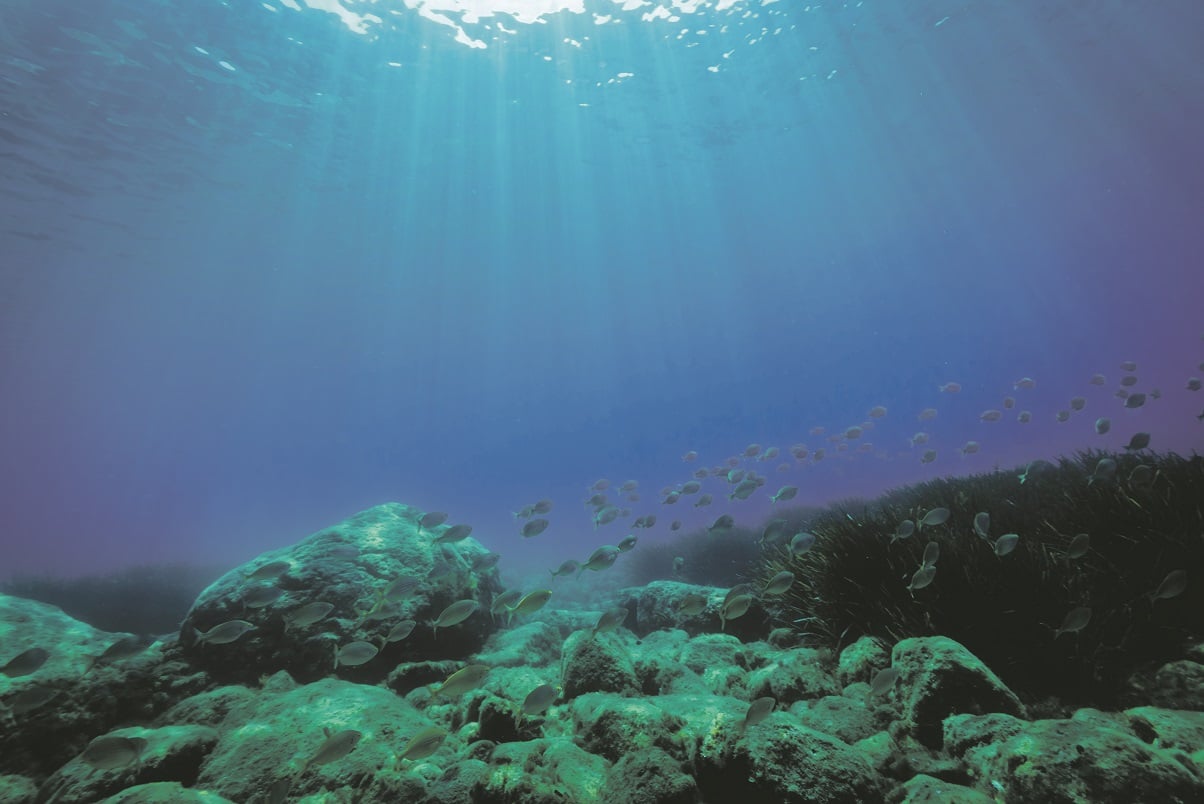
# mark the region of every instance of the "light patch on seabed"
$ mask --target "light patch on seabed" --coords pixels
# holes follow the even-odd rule
[[[398,8],[405,8],[428,20],[455,30],[455,41],[473,48],[486,48],[485,42],[470,35],[465,27],[480,24],[483,19],[505,15],[522,24],[545,24],[548,17],[559,13],[586,14],[585,0],[366,0],[361,6],[370,3],[386,14],[399,14]],[[609,6],[618,13],[642,10],[640,17],[643,21],[665,20],[676,23],[683,15],[704,13],[709,11],[733,13],[740,4],[766,6],[777,0],[650,0],[597,0],[593,6]],[[344,4],[346,0],[276,0],[286,8],[302,12],[305,8],[335,14],[350,31],[359,34],[367,34],[383,23],[383,18],[374,14],[353,12]],[[601,14],[597,7],[590,12],[598,25],[621,21],[612,14]],[[506,33],[514,32],[501,28]]]

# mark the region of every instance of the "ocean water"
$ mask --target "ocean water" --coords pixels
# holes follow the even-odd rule
[[[777,487],[798,486],[797,503],[818,504],[940,476],[1005,469],[1087,448],[1118,449],[1145,431],[1154,450],[1190,454],[1204,445],[1204,394],[1188,388],[1204,371],[1204,80],[1204,5],[1194,1],[942,0],[843,3],[500,0],[228,0],[0,0],[0,577],[97,573],[157,561],[235,565],[386,500],[447,512],[502,558],[503,574],[547,568],[623,538],[635,516],[657,515],[642,542],[668,541],[674,518],[688,531],[725,512],[751,527],[765,518]],[[748,501],[727,500],[730,484],[708,476],[713,506],[664,505],[661,495],[755,444],[781,450],[777,459],[740,461],[766,479]],[[607,493],[630,514],[599,528],[583,501],[598,479],[639,482],[638,502]],[[543,497],[555,501],[547,532],[524,540],[512,512]],[[1115,394],[1127,372],[1148,401],[1131,410]],[[1085,408],[1057,421],[1077,395]]]

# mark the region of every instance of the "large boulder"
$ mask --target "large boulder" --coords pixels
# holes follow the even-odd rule
[[[718,615],[728,589],[687,584],[674,581],[653,581],[644,586],[622,589],[618,595],[619,605],[634,611],[635,617],[629,617],[626,626],[640,637],[661,629],[680,629],[692,636],[705,633],[721,632],[733,635],[744,642],[765,638],[770,630],[770,617],[757,600],[743,616],[723,623]],[[706,607],[700,614],[686,616],[681,613],[682,600],[689,595],[701,595],[707,598]]]
[[[423,528],[419,521],[424,512],[393,502],[371,508],[308,537],[293,546],[267,553],[223,575],[200,595],[183,624],[180,640],[188,659],[220,681],[251,683],[261,676],[284,670],[300,681],[311,681],[333,673],[349,679],[374,684],[384,679],[392,667],[403,661],[462,658],[478,650],[497,626],[488,613],[493,596],[501,590],[495,567],[473,569],[487,553],[472,537],[446,544],[437,541],[450,526]],[[381,647],[380,654],[363,664],[334,666],[337,649],[360,640]],[[200,633],[233,620],[249,621],[255,628],[224,645],[198,639]],[[479,609],[458,625],[434,629],[431,624],[452,602],[475,599]],[[308,625],[288,624],[288,618],[306,605],[323,602],[334,605],[329,615]],[[385,642],[390,630],[405,620],[417,621],[412,633],[397,641]],[[414,588],[398,590],[397,584],[411,583]]]
[[[106,633],[72,618],[54,606],[0,594],[0,666],[5,666],[30,650],[47,651],[41,664],[21,662],[8,668],[15,674],[0,673],[0,716],[6,724],[0,731],[0,773],[15,773],[42,780],[70,758],[80,753],[90,740],[123,723],[149,719],[208,683],[203,675],[184,665],[173,645],[160,642],[148,645],[127,635]],[[130,651],[104,656],[106,650],[125,639],[130,639]]]
[[[893,647],[892,664],[900,673],[895,693],[901,695],[903,714],[902,729],[927,748],[941,748],[944,719],[955,714],[1001,713],[1024,717],[1025,709],[1019,699],[985,664],[959,643],[946,637],[923,637],[902,640]]]

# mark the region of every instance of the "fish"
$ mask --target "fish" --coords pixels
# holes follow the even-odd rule
[[[1116,475],[1117,469],[1117,464],[1115,460],[1111,458],[1105,457],[1098,461],[1094,470],[1088,481],[1088,486],[1097,481],[1107,481],[1112,479]]]
[[[401,641],[408,637],[413,631],[418,623],[411,619],[407,619],[396,624],[388,633],[384,639],[385,644]]]
[[[1169,573],[1149,596],[1150,601],[1171,599],[1180,596],[1187,588],[1187,574],[1185,570],[1179,569]]]
[[[683,484],[679,492],[684,495],[692,495],[698,493],[701,489],[701,483],[696,480],[692,480]]]
[[[334,608],[333,604],[321,601],[316,601],[301,606],[283,614],[283,618],[286,630],[293,627],[306,627],[320,621],[330,614]]]
[[[620,511],[616,506],[607,505],[596,512],[594,519],[594,528],[611,523],[618,518]]]
[[[755,480],[750,478],[746,478],[736,485],[732,492],[728,496],[729,500],[747,500],[756,490],[760,484]]]
[[[816,542],[816,538],[815,534],[808,532],[799,532],[792,537],[788,548],[791,555],[796,558],[810,551]]]
[[[938,526],[946,523],[950,517],[950,512],[948,508],[943,507],[939,507],[930,510],[921,518],[917,524],[917,529],[921,531],[924,526]]]
[[[662,501],[662,504],[671,505],[677,502],[681,495],[680,491],[670,491],[670,493],[666,495]]]
[[[41,647],[34,647],[24,651],[11,659],[0,668],[0,673],[10,677],[18,677],[32,674],[42,667],[49,658],[51,653],[46,649]]]
[[[818,448],[813,452],[812,457],[813,462],[817,462],[823,460],[825,457],[827,451],[823,448]]]
[[[1131,470],[1128,479],[1128,483],[1132,486],[1138,488],[1147,488],[1153,485],[1156,475],[1155,471],[1151,466],[1144,464],[1139,464]]]
[[[747,728],[758,724],[764,721],[773,711],[777,702],[775,698],[767,696],[755,700],[751,703],[738,729],[738,734],[743,734]]]
[[[1016,403],[1016,398],[1009,396],[1003,398],[1002,402],[1003,408],[1009,410],[1014,408]]]
[[[809,453],[808,447],[803,444],[798,444],[791,446],[790,451],[792,456],[799,461],[805,460]]]
[[[1095,421],[1094,427],[1096,434],[1101,435],[1107,434],[1110,430],[1111,426],[1111,420],[1102,416]]]
[[[976,441],[970,440],[958,450],[961,455],[965,456],[977,453],[980,449],[980,444]]]
[[[557,569],[549,571],[552,577],[558,577],[571,576],[579,570],[580,564],[575,560],[570,559],[563,562]]]
[[[432,623],[433,631],[432,639],[436,635],[438,627],[450,627],[461,623],[478,610],[478,602],[473,599],[462,599],[451,604],[444,609]]]
[[[1070,408],[1074,411],[1082,411],[1085,407],[1086,403],[1086,399],[1081,396],[1076,396],[1069,401]]]
[[[519,708],[522,714],[528,716],[540,715],[548,709],[559,695],[559,690],[551,684],[541,684],[527,694]]]
[[[1120,365],[1121,369],[1126,372],[1133,372],[1137,370],[1137,365],[1135,361],[1123,361]]]
[[[377,646],[367,641],[357,640],[335,649],[335,670],[340,666],[355,667],[363,665],[375,657],[380,650]]]
[[[488,666],[480,664],[470,664],[450,675],[447,679],[436,687],[432,692],[435,697],[442,695],[451,696],[459,695],[480,685],[490,669]]]
[[[140,737],[130,737],[111,735],[104,735],[93,739],[79,756],[81,760],[97,770],[114,770],[138,762],[147,745],[147,740]]]
[[[751,458],[756,458],[760,453],[763,447],[758,443],[755,442],[748,445],[743,452],[744,457]]]
[[[1065,633],[1077,633],[1083,630],[1090,622],[1092,613],[1090,608],[1086,607],[1077,607],[1068,612],[1065,616],[1060,626],[1055,630],[1054,639]]]
[[[1096,373],[1088,380],[1089,384],[1096,386],[1102,386],[1106,384],[1106,377],[1102,374]]]
[[[795,581],[795,577],[794,573],[787,570],[783,570],[775,575],[767,582],[762,594],[767,595],[779,595],[785,593]]]
[[[638,481],[634,480],[627,480],[619,486],[619,491],[625,494],[635,492],[638,487]]]
[[[1071,559],[1076,559],[1081,558],[1089,552],[1090,548],[1090,538],[1088,533],[1080,533],[1073,538],[1067,548],[1066,553],[1067,557]]]
[[[589,497],[585,502],[586,505],[599,509],[606,506],[608,502],[608,498],[605,494],[597,493]]]
[[[263,608],[279,600],[284,594],[283,590],[274,586],[258,586],[253,588],[244,595],[242,599],[243,604],[248,608],[254,609]]]
[[[904,519],[897,527],[895,531],[892,535],[891,542],[904,540],[911,537],[916,532],[916,526],[915,522],[909,519]]]
[[[721,630],[725,630],[726,621],[743,616],[749,609],[754,599],[751,594],[742,594],[734,597],[727,601],[720,609]]]
[[[712,495],[708,494],[702,494],[695,503],[693,507],[703,507],[711,504],[712,500]]]
[[[947,393],[959,393],[962,389],[961,383],[953,382],[947,382],[937,386],[938,392]]]
[[[1124,406],[1127,409],[1136,409],[1142,407],[1146,400],[1146,395],[1140,392],[1131,394],[1125,399]]]
[[[599,618],[592,630],[593,635],[600,633],[610,632],[615,630],[623,624],[629,613],[628,609],[624,607],[614,607],[604,612]]]
[[[784,541],[788,532],[788,522],[784,519],[776,519],[768,521],[763,531],[760,539],[760,543],[763,547],[776,544],[779,542]]]
[[[773,503],[781,501],[788,501],[794,498],[797,494],[799,489],[795,486],[788,485],[782,487],[773,495],[770,498]]]
[[[617,546],[621,552],[627,552],[633,549],[637,544],[638,538],[635,534],[630,534],[620,541]]]
[[[1133,375],[1129,375],[1121,377],[1119,384],[1122,388],[1130,388],[1136,385],[1138,381],[1137,377]]]
[[[443,524],[448,520],[449,516],[446,512],[437,511],[425,513],[421,516],[418,521],[420,531],[423,529],[431,529]]]
[[[886,407],[881,405],[872,407],[867,414],[871,418],[882,418],[886,416],[888,411]]]
[[[262,565],[246,575],[247,580],[255,582],[274,580],[288,571],[291,567],[291,562],[286,560],[275,560]]]
[[[85,670],[85,674],[97,666],[103,666],[134,657],[147,649],[152,643],[152,639],[148,637],[127,635],[110,644],[99,656],[93,658]]]
[[[615,562],[618,556],[621,552],[617,546],[605,545],[596,549],[584,563],[580,567],[578,574],[578,578],[585,570],[596,571],[601,571],[610,568]]]
[[[708,600],[706,596],[695,593],[689,593],[682,597],[678,603],[678,612],[684,616],[694,616],[703,612],[707,606]]]
[[[922,567],[935,567],[939,559],[940,551],[940,546],[938,542],[930,541],[925,546],[922,558]]]
[[[548,527],[550,523],[548,519],[544,518],[536,518],[526,522],[521,529],[521,535],[525,538],[530,538],[542,534]]]
[[[446,730],[437,726],[431,726],[418,731],[406,744],[399,755],[398,760],[405,760],[414,761],[427,758],[434,754],[441,746],[448,734]]]
[[[610,486],[610,481],[605,478],[600,478],[591,485],[589,490],[597,492],[606,491]]]
[[[973,521],[973,529],[976,535],[983,539],[989,539],[990,519],[990,514],[987,512],[979,512],[975,514]]]
[[[937,409],[933,408],[925,408],[918,414],[917,419],[920,421],[929,421],[935,419],[938,415]]]
[[[677,531],[681,528],[683,523],[679,520],[675,520],[670,523],[670,531]]]
[[[498,564],[502,556],[498,553],[492,552],[477,554],[472,557],[470,565],[471,569],[475,572],[483,572],[492,568]]]
[[[690,450],[685,453],[682,457],[683,462],[692,462],[698,459],[698,451]]]
[[[1035,388],[1035,380],[1030,377],[1025,376],[1015,382],[1013,386],[1015,390]]]
[[[533,506],[533,513],[541,516],[551,512],[554,506],[553,500],[544,498],[537,501]]]
[[[1138,432],[1132,436],[1129,442],[1123,449],[1137,451],[1145,449],[1149,446],[1150,440],[1150,434],[1146,432]]]
[[[42,685],[33,685],[25,688],[7,701],[12,715],[17,716],[36,710],[58,696],[62,690]]]
[[[1022,424],[1028,423],[1031,421],[1032,415],[1030,411],[1021,411],[1017,417],[1017,421]]]
[[[523,596],[510,610],[513,615],[523,616],[531,614],[542,608],[550,599],[553,594],[551,590],[545,589],[533,591]]]
[[[490,613],[495,616],[500,613],[508,613],[510,608],[522,598],[523,594],[520,589],[512,589],[500,593],[493,598],[490,607]]]
[[[920,459],[921,464],[926,464],[934,462],[937,457],[937,451],[933,449],[929,449],[924,452]]]
[[[780,449],[774,445],[765,449],[759,458],[762,461],[771,461],[778,457],[780,453]]]
[[[394,582],[384,587],[384,592],[380,593],[380,599],[396,603],[408,597],[410,593],[423,584],[423,580],[416,575],[400,575],[392,581]]]
[[[893,667],[889,667],[878,670],[875,674],[870,683],[870,695],[876,697],[884,694],[892,689],[900,676],[900,671]]]
[[[708,532],[714,532],[720,530],[727,530],[733,528],[735,524],[734,519],[730,514],[723,514],[714,520],[714,521],[707,529]]]
[[[1060,423],[1064,423],[1069,420],[1071,414],[1069,410],[1062,409],[1058,411],[1055,415],[1056,421]]]
[[[347,729],[333,733],[326,729],[326,739],[314,754],[309,757],[303,764],[301,771],[303,773],[311,766],[323,765],[343,759],[354,749],[362,738],[362,732],[352,729]]]
[[[436,537],[435,542],[439,544],[448,544],[460,541],[468,537],[472,531],[472,526],[465,524],[457,524],[447,528],[443,533]]]
[[[1201,378],[1193,377],[1187,381],[1185,388],[1187,390],[1195,392],[1201,390],[1202,385]]]
[[[676,556],[673,560],[673,568],[674,574],[680,576],[684,569],[685,563],[684,557],[680,556]]]
[[[909,440],[911,446],[919,446],[928,443],[930,437],[928,433],[923,431],[917,431]]]
[[[513,514],[515,519],[528,519],[534,515],[534,505],[525,505]]]
[[[844,438],[852,440],[860,438],[863,433],[863,429],[858,426],[853,426],[846,429]]]
[[[994,543],[994,552],[999,557],[1003,557],[1011,553],[1017,546],[1019,539],[1019,535],[1014,533],[1011,533],[1000,536]]]
[[[913,575],[907,589],[912,592],[920,590],[929,586],[935,577],[937,567],[924,565],[920,567]]]
[[[217,625],[205,632],[193,628],[196,644],[210,643],[216,645],[228,644],[237,640],[245,634],[258,628],[254,625],[244,620],[235,619]]]
[[[1001,420],[1002,416],[1002,411],[995,409],[988,409],[980,413],[979,420],[985,422],[996,422]]]

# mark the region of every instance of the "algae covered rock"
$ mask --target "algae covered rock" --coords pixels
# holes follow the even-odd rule
[[[774,697],[780,705],[788,705],[799,700],[814,699],[837,694],[839,690],[835,680],[825,666],[826,652],[803,648],[795,648],[774,653],[772,661],[749,672],[747,680],[748,698],[753,699],[768,696]]]
[[[1042,720],[1023,724],[1021,730],[1001,740],[966,748],[961,756],[981,793],[1000,794],[1005,801],[1191,802],[1204,800],[1204,775],[1180,750],[1159,748],[1132,734],[1126,717],[1084,708],[1067,720]]]
[[[563,638],[555,627],[543,621],[534,621],[513,628],[494,632],[476,656],[476,661],[494,667],[546,666],[560,661]]]
[[[608,765],[603,758],[589,753],[573,743],[559,740],[539,739],[533,741],[509,743],[497,746],[490,756],[490,772],[482,785],[477,785],[473,801],[482,804],[562,804],[566,802],[593,802],[599,799],[606,785]]]
[[[658,707],[659,698],[627,698],[607,693],[590,693],[576,698],[572,704],[575,737],[584,748],[615,763],[627,754],[639,754],[653,748],[684,757],[684,744],[680,736],[685,723],[681,718],[667,713]]]
[[[624,756],[609,769],[606,784],[599,799],[600,804],[692,804],[698,800],[699,792],[695,779],[683,771],[681,763],[660,749],[654,747],[649,749]]]
[[[565,697],[572,698],[590,692],[610,692],[630,695],[638,693],[639,689],[632,658],[622,639],[616,634],[605,634],[595,635],[587,631],[580,631],[571,635],[564,644],[562,677]]]
[[[890,651],[877,639],[863,635],[850,645],[841,650],[838,658],[837,677],[839,684],[844,687],[857,682],[869,682],[876,671],[888,667],[891,662]]]
[[[888,798],[891,804],[985,804],[992,804],[996,799],[973,789],[924,774],[917,774],[892,791]]]
[[[191,789],[175,782],[157,782],[133,786],[103,800],[100,804],[234,804],[230,800],[209,791]]]
[[[942,740],[942,724],[946,717],[959,713],[980,714],[994,712],[1023,716],[1025,707],[991,670],[959,643],[944,637],[924,637],[903,640],[895,645],[892,654],[892,665],[900,671],[896,692],[903,702],[903,724],[906,730],[922,744],[931,748],[939,748]]]
[[[487,552],[471,537],[448,544],[437,541],[448,526],[426,529],[420,524],[421,510],[394,503],[373,507],[288,547],[262,555],[222,576],[200,595],[184,622],[180,637],[188,659],[220,680],[249,683],[262,674],[285,670],[302,682],[334,673],[336,650],[354,642],[368,642],[381,652],[361,664],[358,656],[341,659],[338,674],[371,684],[383,679],[395,663],[417,659],[462,658],[479,649],[497,626],[487,612],[493,595],[500,590],[496,569],[473,570],[474,561]],[[437,630],[429,626],[447,607],[462,600],[475,600],[479,608],[463,621]],[[199,634],[235,621],[247,623],[251,628],[230,641],[224,635],[202,639]],[[407,636],[389,642],[392,629],[407,620],[418,623]],[[329,605],[329,612],[317,617],[308,606]]]

